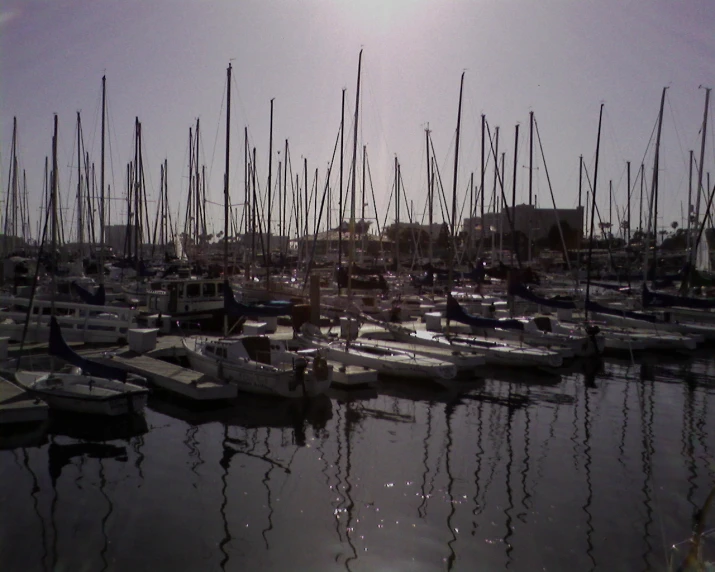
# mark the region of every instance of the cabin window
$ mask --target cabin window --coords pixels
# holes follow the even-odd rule
[[[201,288],[200,284],[195,284],[191,283],[193,284],[188,284],[186,287],[186,296],[189,297],[199,297],[201,294]]]
[[[216,285],[217,287],[217,292],[219,296],[222,295],[223,295],[224,289],[224,283],[221,282]]]
[[[203,286],[203,296],[206,297],[213,297],[216,295],[216,291],[215,284],[213,283],[204,283]]]
[[[205,349],[206,353],[210,353],[213,354],[214,352],[214,348],[210,346],[207,346]]]

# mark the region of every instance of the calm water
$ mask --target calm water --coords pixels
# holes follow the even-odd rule
[[[145,416],[104,426],[53,417],[44,435],[1,436],[0,467],[0,570],[50,570],[352,570],[665,570],[672,544],[688,538],[694,516],[715,482],[715,360],[705,352],[692,358],[647,358],[645,363],[610,360],[593,376],[576,371],[560,377],[490,376],[461,394],[393,383],[366,394],[336,394],[305,409],[298,404],[249,400],[240,406],[202,411],[154,395]]]

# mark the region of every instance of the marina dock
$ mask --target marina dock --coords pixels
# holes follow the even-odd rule
[[[136,374],[147,378],[152,384],[165,390],[195,400],[214,400],[235,398],[237,394],[236,386],[210,377],[199,372],[146,355],[140,355],[128,350],[124,350],[112,355],[105,354],[91,357],[95,361],[116,367],[128,372]]]

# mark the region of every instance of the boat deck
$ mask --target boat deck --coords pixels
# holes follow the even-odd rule
[[[48,412],[48,406],[43,402],[37,399],[13,383],[0,377],[0,424],[38,422],[47,418]]]

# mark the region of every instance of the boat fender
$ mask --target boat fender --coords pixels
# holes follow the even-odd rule
[[[321,356],[317,356],[313,361],[313,373],[315,378],[322,381],[327,379],[329,375],[329,367],[326,359]]]

